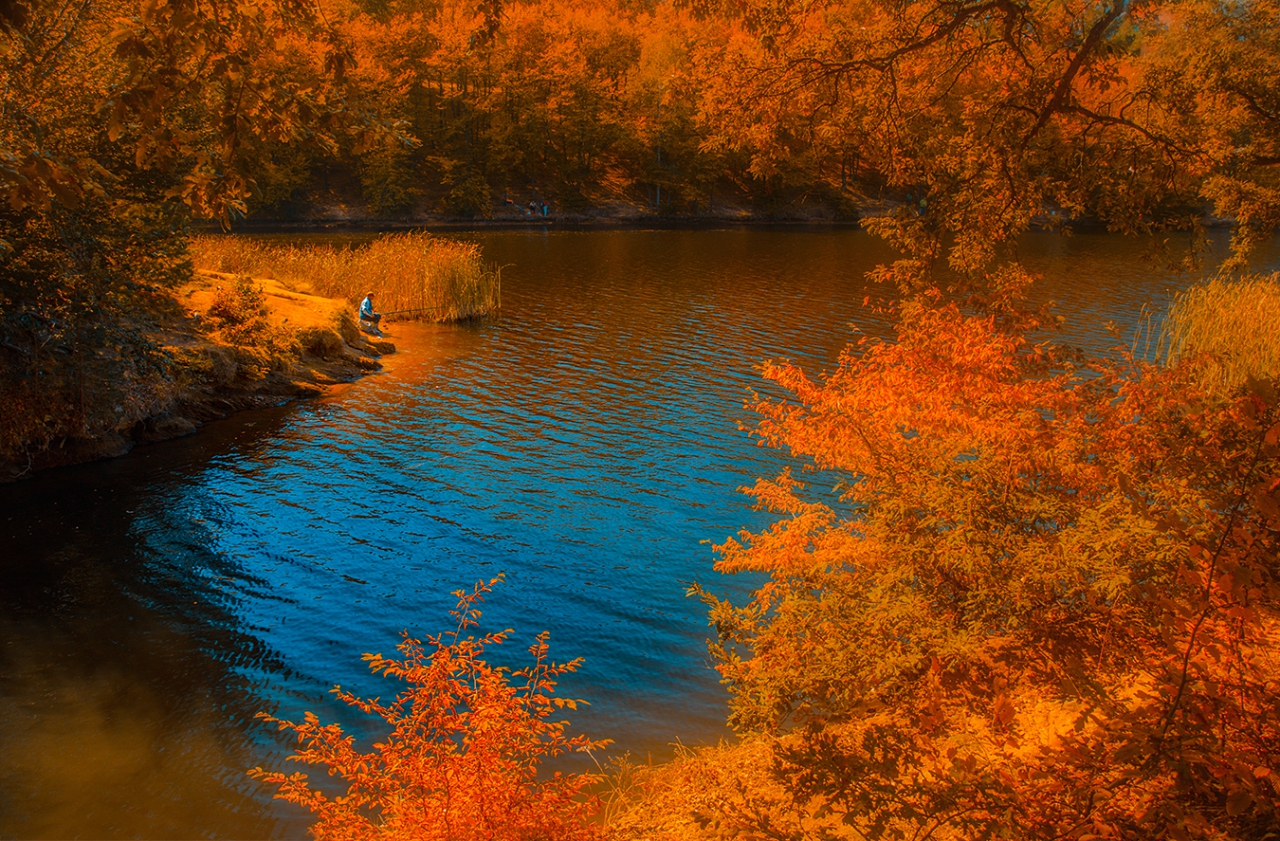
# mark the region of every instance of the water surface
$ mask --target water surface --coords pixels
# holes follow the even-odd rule
[[[390,694],[396,688],[368,675],[359,655],[392,651],[403,629],[421,635],[445,629],[452,590],[503,571],[507,577],[485,610],[486,627],[517,632],[500,659],[517,665],[534,634],[550,630],[553,655],[587,658],[562,691],[592,704],[572,717],[575,730],[615,740],[617,750],[664,758],[674,742],[712,743],[725,735],[726,699],[705,654],[706,608],[684,594],[692,580],[739,599],[753,582],[717,576],[711,545],[769,522],[737,489],[788,465],[786,456],[756,446],[745,405],[765,358],[789,358],[815,373],[830,369],[856,329],[880,334],[885,327],[863,306],[868,268],[891,255],[872,238],[855,231],[732,231],[496,232],[470,234],[503,269],[503,315],[490,323],[462,326],[392,325],[399,351],[381,372],[320,399],[230,418],[186,439],[143,447],[125,459],[53,471],[0,492],[0,837],[302,837],[306,817],[276,802],[243,774],[252,765],[279,766],[289,747],[252,719],[260,709],[295,718],[310,709],[368,739],[378,731],[325,695],[335,682],[364,694]],[[1037,294],[1060,301],[1071,340],[1103,353],[1118,341],[1101,326],[1114,319],[1128,332],[1142,307],[1190,281],[1142,259],[1135,244],[1109,236],[1029,237],[1023,257],[1047,278]]]

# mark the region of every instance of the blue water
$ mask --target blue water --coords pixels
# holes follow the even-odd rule
[[[289,746],[252,718],[261,709],[296,718],[309,709],[370,740],[378,729],[325,694],[336,683],[365,695],[391,695],[396,686],[370,676],[360,654],[393,651],[403,629],[420,636],[449,628],[450,591],[502,572],[507,577],[485,608],[484,628],[516,630],[496,660],[519,666],[535,633],[550,630],[553,657],[587,659],[561,692],[591,703],[571,716],[572,731],[615,740],[614,751],[665,759],[674,742],[707,743],[725,737],[726,696],[708,662],[706,606],[684,594],[693,580],[740,601],[754,581],[715,574],[713,544],[771,521],[739,489],[793,463],[751,438],[750,391],[773,394],[757,373],[765,358],[789,358],[816,374],[831,369],[856,330],[882,335],[884,327],[862,301],[884,293],[864,280],[866,269],[890,256],[874,239],[855,231],[735,231],[503,232],[469,234],[503,270],[503,312],[495,321],[467,326],[391,325],[398,352],[383,371],[317,400],[236,416],[183,440],[139,448],[125,459],[50,472],[0,491],[0,640],[0,837],[258,837],[305,834],[305,815],[276,803],[242,772],[253,765],[279,766]],[[1037,295],[1060,301],[1069,340],[1101,353],[1128,339],[1145,303],[1163,308],[1169,293],[1191,281],[1143,258],[1133,243],[1107,236],[1029,237],[1023,259],[1047,276]],[[825,492],[833,477],[814,476],[814,493]]]

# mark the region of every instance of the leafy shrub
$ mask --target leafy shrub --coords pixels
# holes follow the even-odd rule
[[[839,838],[835,821],[815,820],[815,808],[806,808],[789,795],[783,782],[773,778],[768,771],[775,761],[776,738],[753,737],[734,744],[690,748],[677,744],[675,756],[666,763],[640,765],[626,757],[613,760],[605,802],[605,815],[612,841],[709,841],[720,837],[745,840],[823,838],[813,830],[820,826],[830,832],[830,838]]]
[[[230,346],[235,350],[241,370],[249,380],[262,379],[268,372],[286,370],[302,350],[298,337],[293,332],[271,323],[263,289],[247,277],[236,277],[231,285],[217,288],[207,312],[212,339]]]
[[[745,606],[710,597],[720,672],[732,691],[732,722],[740,731],[778,734],[772,770],[798,804],[820,807],[827,829],[873,838],[932,837],[1049,839],[1066,837],[1261,839],[1280,822],[1280,627],[1280,396],[1271,382],[1257,383],[1226,401],[1200,385],[1199,359],[1168,369],[1125,361],[1075,369],[1071,356],[1004,329],[997,319],[943,309],[907,309],[897,342],[850,347],[833,375],[817,383],[789,364],[768,365],[766,374],[793,398],[759,401],[762,439],[848,477],[837,500],[820,501],[788,472],[750,489],[759,503],[782,516],[771,528],[724,543],[717,569],[769,576]]]
[[[319,327],[308,327],[298,332],[298,340],[303,350],[308,354],[322,358],[330,358],[341,354],[345,345],[342,337],[337,330]]]
[[[220,286],[215,290],[214,296],[207,312],[207,317],[214,320],[221,328],[238,327],[259,322],[267,317],[268,310],[262,288],[254,284],[250,278],[242,276],[236,278],[230,287]]]
[[[479,173],[467,167],[456,167],[449,170],[444,179],[444,184],[449,190],[443,201],[444,210],[450,215],[471,218],[489,218],[492,214],[492,193],[487,180]]]
[[[588,751],[608,744],[565,735],[565,722],[550,717],[584,702],[552,697],[559,677],[578,668],[580,658],[561,665],[548,660],[547,633],[540,634],[531,648],[532,665],[512,672],[485,662],[487,650],[506,641],[510,630],[476,636],[465,632],[477,627],[481,614],[477,606],[502,576],[456,592],[455,630],[419,641],[406,635],[398,647],[404,659],[396,660],[369,653],[364,656],[373,672],[403,680],[408,686],[389,704],[333,689],[342,701],[391,725],[391,733],[367,753],[359,752],[337,724],[324,725],[309,711],[300,724],[259,713],[260,719],[296,733],[300,747],[291,760],[324,766],[347,782],[347,793],[332,799],[309,786],[306,775],[252,769],[250,775],[279,787],[277,797],[307,807],[319,817],[312,831],[316,839],[439,839],[443,841],[551,839],[573,841],[600,838],[600,829],[589,821],[596,810],[595,800],[582,800],[582,791],[600,778],[594,775],[556,773],[539,780],[538,767],[543,760],[572,751]]]

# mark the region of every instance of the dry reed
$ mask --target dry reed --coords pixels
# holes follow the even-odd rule
[[[1206,363],[1200,380],[1204,386],[1219,394],[1228,394],[1243,385],[1248,378],[1280,378],[1280,272],[1265,276],[1251,276],[1236,280],[1215,279],[1206,284],[1193,287],[1176,295],[1164,322],[1160,344],[1165,363],[1171,365],[1182,359],[1203,355]]]
[[[383,236],[366,245],[341,247],[329,245],[281,245],[241,236],[195,236],[191,242],[191,256],[197,269],[258,277],[269,277],[294,288],[305,286],[318,295],[359,301],[372,292],[378,310],[395,320],[457,321],[493,314],[500,306],[500,270],[484,267],[478,245],[438,238],[424,233],[403,233]]]

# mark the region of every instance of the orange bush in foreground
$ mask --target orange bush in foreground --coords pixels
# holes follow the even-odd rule
[[[345,794],[331,798],[310,786],[304,773],[287,774],[255,768],[249,774],[280,787],[276,797],[305,806],[319,817],[311,832],[318,839],[435,839],[500,841],[530,839],[593,839],[601,833],[590,821],[599,807],[580,794],[599,779],[596,775],[556,773],[539,780],[540,761],[571,751],[590,751],[608,743],[564,735],[567,722],[550,719],[556,711],[586,702],[552,697],[558,677],[579,667],[581,658],[560,665],[547,659],[547,633],[540,634],[531,649],[533,665],[511,672],[485,662],[486,648],[503,643],[512,631],[462,636],[480,620],[478,605],[501,577],[477,583],[471,592],[457,591],[456,630],[420,641],[407,636],[399,646],[402,661],[366,653],[372,671],[404,680],[409,687],[390,704],[364,699],[335,687],[334,691],[344,702],[391,723],[393,732],[370,753],[360,753],[338,724],[322,725],[310,711],[300,724],[260,713],[259,718],[296,732],[300,746],[292,760],[329,767],[329,775],[342,777],[349,785]]]
[[[816,382],[789,364],[765,369],[794,399],[759,402],[763,440],[849,477],[838,498],[822,502],[790,475],[758,482],[750,493],[781,516],[771,528],[721,545],[720,571],[764,573],[768,579],[745,605],[711,600],[721,674],[732,690],[734,727],[778,735],[772,770],[793,801],[783,813],[826,815],[828,838],[1264,839],[1280,824],[1280,396],[1272,382],[1256,383],[1224,400],[1200,387],[1196,361],[1167,370],[1126,362],[1097,362],[1082,370],[1070,354],[1004,329],[994,316],[967,316],[953,306],[908,312],[896,341],[849,350],[832,376]],[[780,835],[744,807],[714,818],[744,837],[823,838],[803,827]]]

